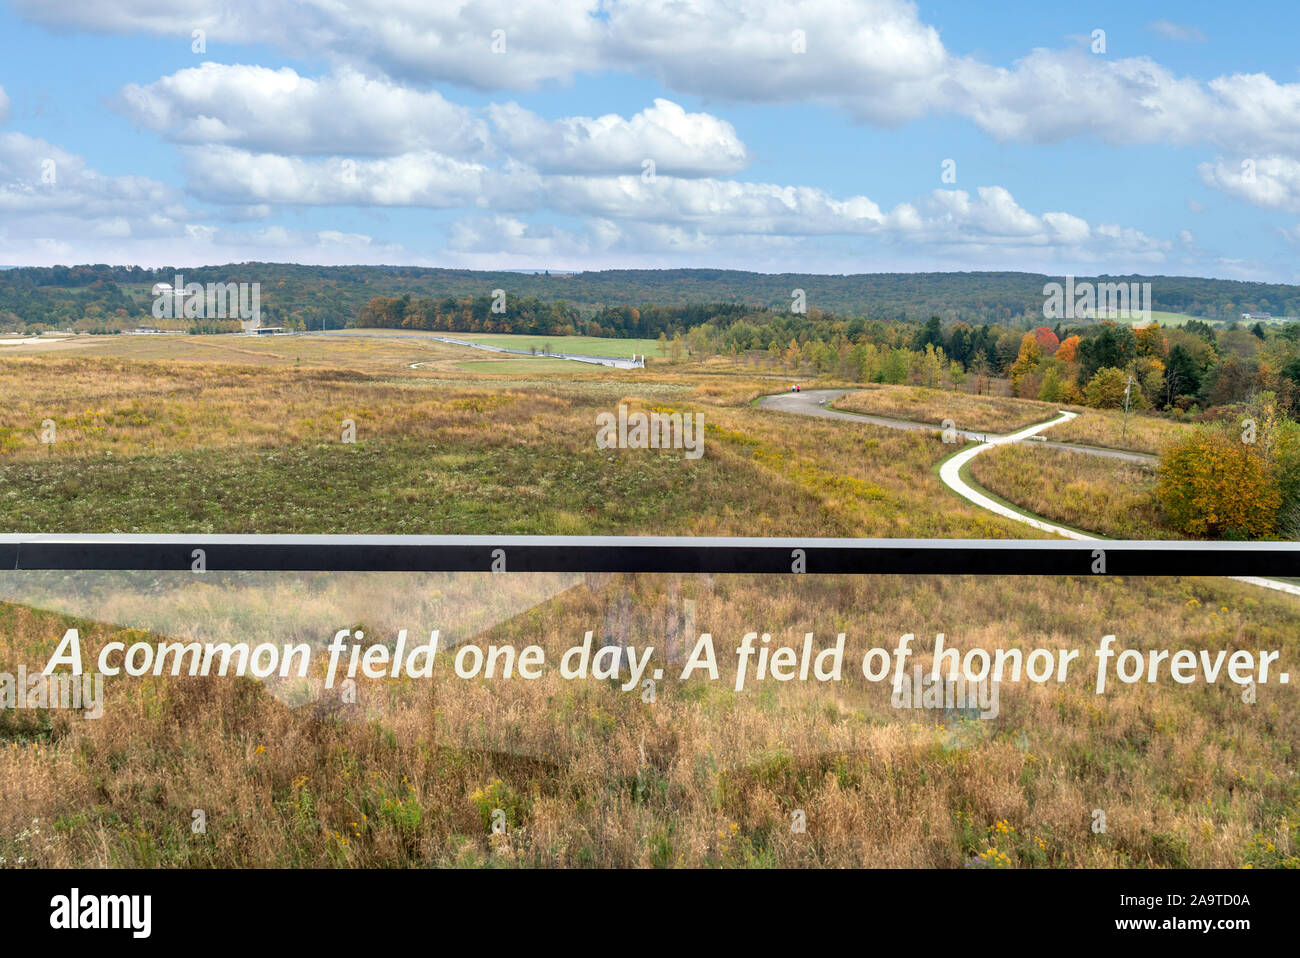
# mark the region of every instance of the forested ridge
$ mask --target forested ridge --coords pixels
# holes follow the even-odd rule
[[[260,282],[264,324],[304,329],[338,328],[359,323],[363,310],[373,299],[409,296],[413,302],[486,301],[497,288],[519,302],[535,300],[559,311],[564,320],[587,320],[609,308],[683,307],[705,304],[789,312],[795,290],[803,290],[809,310],[871,320],[917,322],[936,315],[946,322],[1005,323],[1042,316],[1044,285],[1063,277],[1013,272],[867,273],[850,275],[768,274],[716,269],[607,270],[567,274],[372,266],[333,267],[262,263],[247,263],[213,267],[148,269],[107,265],[35,267],[0,270],[0,328],[122,328],[151,320],[152,286],[158,282],[173,283],[179,273],[187,283]],[[1151,282],[1153,310],[1185,313],[1211,320],[1233,320],[1245,311],[1300,316],[1300,286],[1200,278],[1132,275],[1076,278],[1081,282]],[[645,335],[645,330],[624,332],[614,323],[605,335]],[[536,327],[500,330],[539,333]],[[445,304],[426,312],[449,312]]]

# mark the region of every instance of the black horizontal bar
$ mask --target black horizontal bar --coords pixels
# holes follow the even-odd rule
[[[884,539],[487,536],[91,535],[0,535],[0,567],[18,570],[121,570],[192,571],[199,562],[208,571],[356,571],[733,573],[1055,575],[1191,575],[1300,577],[1300,542],[1236,542]]]

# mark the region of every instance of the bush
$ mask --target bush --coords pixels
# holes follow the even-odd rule
[[[1176,530],[1192,536],[1216,538],[1262,538],[1275,532],[1282,497],[1278,484],[1263,459],[1242,443],[1219,433],[1201,432],[1170,445],[1162,455],[1159,472],[1158,496],[1167,519]]]

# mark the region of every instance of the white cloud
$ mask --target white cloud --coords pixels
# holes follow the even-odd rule
[[[793,270],[854,273],[866,270],[931,270],[942,267],[966,269],[1037,269],[1059,273],[1101,267],[1128,272],[1135,262],[1157,264],[1165,261],[1165,249],[1150,240],[1140,255],[1108,249],[1113,239],[1124,242],[1133,238],[1117,227],[1098,227],[1091,241],[1077,246],[1048,241],[1046,234],[996,238],[969,232],[936,242],[924,235],[925,220],[918,212],[913,219],[903,215],[905,205],[895,211],[896,226],[846,240],[827,236],[793,236],[758,233],[720,234],[698,225],[588,219],[575,228],[532,224],[515,217],[470,217],[456,222],[442,260],[469,268],[636,268],[680,266],[685,260],[723,268],[785,272]]]
[[[248,151],[229,147],[184,147],[183,153],[192,191],[206,200],[238,207],[257,204],[410,206],[440,208],[472,206],[486,200],[490,184],[501,175],[482,165],[458,160],[430,151],[416,151],[389,158],[361,160],[338,157],[320,160]]]
[[[692,226],[614,221],[598,218],[585,220],[574,230],[552,224],[531,224],[511,216],[464,217],[453,225],[444,257],[450,262],[472,268],[633,268],[681,266],[683,257],[708,258],[711,263],[751,269],[763,265],[788,271],[792,255],[807,254],[810,261],[822,254],[807,249],[805,239],[772,235],[720,236]]]
[[[560,242],[561,233],[542,225],[526,224],[517,214],[543,211],[616,225],[657,242],[675,241],[679,250],[708,244],[718,237],[782,237],[875,236],[912,244],[1053,247],[1091,253],[1112,249],[1141,257],[1160,257],[1164,246],[1138,230],[1089,222],[1066,211],[1051,211],[1037,215],[1020,207],[1006,188],[985,185],[974,192],[941,189],[887,211],[866,195],[838,197],[816,187],[740,181],[709,176],[548,174],[512,160],[499,168],[463,161],[425,150],[378,159],[306,158],[246,151],[231,147],[183,148],[193,193],[235,211],[267,205],[477,208],[494,213],[487,235],[499,236],[507,249],[540,249]],[[637,123],[615,118],[597,126],[596,141],[609,130],[622,139],[637,131]],[[554,126],[530,117],[542,130],[522,129],[521,144],[535,142],[541,150]],[[569,140],[561,137],[550,163],[575,162]],[[670,104],[656,104],[656,110],[674,119],[684,115]],[[482,245],[461,232],[455,241],[468,250]],[[644,124],[657,132],[665,124]]]
[[[14,266],[95,263],[151,267],[205,265],[252,261],[293,262],[327,265],[384,264],[398,262],[414,265],[437,265],[432,261],[397,244],[377,242],[370,236],[329,231],[290,230],[280,226],[251,231],[217,229],[207,224],[186,224],[174,233],[163,236],[115,236],[109,231],[84,234],[80,232],[33,237],[12,229],[0,218],[0,261]]]
[[[10,100],[3,87],[4,86],[0,86],[0,125],[7,121],[10,111]]]
[[[1034,50],[1007,68],[952,54],[909,0],[694,0],[689,4],[665,4],[658,0],[484,0],[454,5],[358,0],[344,5],[327,0],[272,5],[268,0],[229,0],[219,6],[194,0],[160,7],[155,0],[123,0],[108,6],[92,0],[16,0],[28,18],[66,30],[71,25],[99,31],[152,31],[187,39],[195,26],[209,30],[209,38],[243,43],[278,39],[293,55],[322,54],[336,63],[400,81],[447,81],[483,90],[527,89],[587,72],[624,71],[657,76],[676,91],[746,102],[817,102],[839,107],[858,119],[894,125],[927,116],[966,115],[995,138],[1047,142],[1088,134],[1110,143],[1212,144],[1222,149],[1300,153],[1300,83],[1280,84],[1264,74],[1222,76],[1207,83],[1178,75],[1146,57],[1100,58],[1079,49]],[[250,149],[281,150],[269,129],[249,131],[217,109],[215,131]],[[382,108],[414,109],[390,86],[376,100]],[[1151,28],[1192,37],[1187,28],[1160,20]],[[504,31],[504,53],[492,53],[494,31]],[[142,88],[168,103],[177,91],[156,89]],[[797,52],[796,31],[801,31],[806,52]]]
[[[1109,144],[1162,143],[1181,145],[1210,144],[1229,149],[1300,150],[1300,84],[1279,84],[1264,74],[1222,76],[1205,85],[1194,79],[1176,76],[1147,57],[1107,60],[1079,50],[1059,51],[1035,50],[1008,70],[963,60],[954,70],[956,111],[970,115],[979,126],[996,139],[1053,142],[1090,134]]]
[[[107,176],[89,167],[83,158],[48,142],[19,133],[0,133],[0,262],[17,265],[43,265],[93,262],[148,265],[227,262],[260,258],[341,264],[364,262],[414,262],[418,259],[395,245],[378,243],[367,236],[330,231],[291,231],[275,225],[252,231],[217,227],[201,222],[201,214],[186,207],[177,191],[152,179],[135,176]]]
[[[716,233],[778,233],[799,235],[868,232],[880,228],[886,221],[879,207],[865,196],[839,200],[816,188],[703,178],[695,179],[659,176],[650,181],[638,176],[595,177],[561,175],[543,178],[547,205],[560,212],[611,219],[698,225]]]
[[[980,187],[974,195],[962,190],[937,190],[917,200],[886,211],[865,195],[838,199],[817,188],[706,179],[690,180],[661,177],[650,183],[632,176],[599,178],[577,177],[544,178],[548,207],[574,215],[691,228],[707,235],[774,235],[786,237],[843,235],[876,236],[913,244],[939,246],[966,245],[1058,247],[1096,254],[1115,248],[1137,256],[1160,258],[1165,245],[1137,230],[1104,224],[1090,226],[1085,220],[1063,211],[1036,215],[1020,207],[1007,189],[996,186]]]
[[[1172,246],[1134,229],[1106,223],[1093,225],[1071,213],[1049,212],[1038,216],[1020,207],[1002,187],[983,187],[973,195],[960,190],[939,190],[886,212],[865,196],[838,200],[819,190],[710,180],[642,181],[636,177],[608,178],[555,177],[546,179],[548,207],[583,219],[586,233],[577,233],[552,224],[534,225],[517,216],[478,217],[459,220],[450,236],[449,249],[467,253],[541,257],[546,253],[576,256],[599,253],[684,254],[708,253],[731,256],[742,250],[781,250],[811,259],[808,243],[835,236],[868,239],[917,254],[961,251],[1012,257],[1030,252],[1041,257],[1072,257],[1079,261],[1161,261]]]
[[[572,232],[550,224],[530,224],[512,216],[497,215],[488,217],[461,218],[454,223],[450,231],[448,245],[451,250],[464,253],[479,253],[491,257],[505,253],[543,260],[554,260],[561,257],[584,256],[600,249],[607,249],[609,241],[617,236],[617,227],[611,232],[593,231],[591,235],[596,241],[575,236]]]
[[[513,103],[490,105],[484,110],[492,125],[470,108],[451,103],[436,92],[420,92],[383,80],[369,79],[348,68],[320,79],[306,78],[291,69],[209,63],[173,74],[145,86],[130,84],[120,92],[116,105],[142,126],[162,132],[168,139],[181,144],[237,147],[250,152],[272,154],[386,156],[430,150],[448,156],[483,158],[500,150],[519,157],[541,171],[583,173],[640,171],[644,160],[651,159],[659,170],[674,175],[714,175],[736,172],[748,163],[747,151],[730,124],[707,113],[691,113],[662,97],[635,116],[570,117],[549,121]]]
[[[608,61],[659,75],[671,88],[701,95],[760,102],[793,102],[813,100],[840,103],[859,118],[894,125],[920,116],[942,105],[949,58],[936,29],[920,21],[914,4],[900,0],[798,0],[778,5],[762,0],[733,0],[669,5],[649,0],[633,0],[612,5],[609,11],[610,37]]]
[[[1204,183],[1234,197],[1261,208],[1295,213],[1300,212],[1300,161],[1287,156],[1272,155],[1256,158],[1246,158],[1234,163],[1220,158],[1211,163],[1200,163],[1198,170]]]
[[[179,143],[231,145],[258,152],[381,155],[424,149],[461,157],[482,154],[487,148],[487,124],[468,108],[451,103],[435,91],[420,92],[380,79],[369,79],[348,68],[318,80],[302,76],[288,67],[279,69],[208,62],[198,67],[182,70],[144,86],[130,84],[121,91],[116,104],[137,122]]]
[[[613,113],[599,117],[571,117],[549,122],[516,104],[494,105],[487,110],[504,148],[543,173],[583,173],[642,172],[645,159],[653,160],[653,172],[679,176],[703,176],[733,173],[748,165],[747,151],[731,124],[706,113],[690,113],[668,99],[656,98],[652,106],[626,119]]]
[[[55,217],[75,219],[100,229],[107,220],[115,223],[114,230],[120,231],[122,221],[131,224],[133,230],[149,231],[183,217],[186,211],[177,193],[159,182],[138,176],[105,176],[88,167],[83,159],[43,140],[13,132],[0,134],[0,218],[30,235],[38,235],[42,222]]]
[[[997,140],[1056,142],[1087,135],[1109,143],[1210,144],[1225,154],[1262,156],[1255,181],[1246,182],[1221,160],[1200,169],[1205,183],[1267,209],[1299,210],[1300,86],[1259,74],[1224,75],[1207,83],[1171,71],[1148,58],[1095,57],[1079,49],[1034,50],[1005,68],[952,53],[907,0],[707,0],[665,5],[659,0],[469,0],[460,5],[320,0],[284,5],[262,0],[92,3],[88,0],[15,0],[24,15],[55,27],[167,34],[188,46],[191,29],[204,28],[213,43],[280,42],[294,56],[324,60],[331,69],[314,79],[287,68],[207,63],[122,90],[118,106],[138,123],[179,144],[193,195],[222,207],[207,219],[229,225],[273,216],[277,205],[480,209],[488,214],[453,232],[467,254],[495,241],[521,255],[720,251],[726,242],[747,250],[806,249],[832,236],[915,251],[966,251],[973,259],[1029,251],[1045,255],[1158,261],[1173,247],[1131,227],[1089,221],[1067,211],[1026,211],[1004,187],[935,191],[887,210],[865,195],[838,197],[815,187],[729,180],[751,157],[733,126],[718,117],[661,98],[637,114],[549,119],[511,103],[470,109],[426,88],[434,80],[489,90],[548,88],[584,72],[626,71],[659,77],[672,90],[735,101],[825,104],[876,124],[898,124],[929,116],[963,116]],[[259,234],[194,222],[175,193],[150,180],[86,173],[80,191],[39,196],[40,181],[7,176],[0,164],[0,220],[42,242],[61,243],[80,214],[83,235],[128,240],[150,230],[195,244],[233,235],[312,250],[334,241],[366,245],[352,235],[299,234],[274,226]],[[581,232],[527,220],[541,211],[577,218]],[[165,209],[150,217],[131,189]],[[26,207],[38,218],[30,229],[13,219]],[[56,214],[67,217],[62,230],[40,226]],[[640,177],[645,158],[657,164],[653,180]],[[491,52],[497,30],[504,31],[504,53]],[[0,121],[8,109],[0,88]]]
[[[393,2],[389,0],[302,0],[293,4],[267,0],[167,0],[117,0],[109,5],[97,0],[15,0],[15,5],[26,18],[61,31],[73,26],[96,33],[146,32],[190,40],[193,29],[204,29],[209,51],[215,42],[238,44],[272,42],[297,55],[310,51],[327,54],[338,63],[355,65],[397,77],[444,80],[480,89],[530,89],[549,79],[562,78],[598,65],[606,28],[598,13],[600,0],[481,0],[458,3]],[[504,31],[504,53],[493,53],[494,31]]]

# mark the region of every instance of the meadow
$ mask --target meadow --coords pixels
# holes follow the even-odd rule
[[[1129,413],[1126,424],[1123,410],[1095,409],[1086,407],[1066,406],[1068,410],[1078,413],[1077,418],[1052,427],[1047,434],[1050,440],[1158,455],[1171,440],[1188,434],[1192,426],[1167,419],[1138,413]]]
[[[1300,789],[1293,771],[1300,721],[1294,686],[1262,686],[1251,705],[1234,685],[1124,685],[1096,696],[1087,666],[1061,684],[1002,683],[996,718],[891,707],[889,683],[869,683],[848,666],[870,646],[892,647],[904,630],[916,633],[916,664],[930,666],[935,632],[958,648],[1080,648],[1087,662],[1102,632],[1117,631],[1125,648],[1273,648],[1295,661],[1300,611],[1292,600],[1216,579],[909,577],[590,576],[531,584],[528,575],[265,577],[198,586],[188,574],[145,582],[62,585],[80,611],[113,616],[111,623],[0,602],[4,668],[38,665],[64,627],[79,625],[87,658],[107,642],[157,638],[159,610],[175,607],[179,626],[214,636],[293,638],[324,642],[338,621],[365,623],[370,635],[390,642],[397,624],[419,631],[456,620],[454,610],[483,607],[485,591],[507,590],[490,619],[459,631],[459,642],[544,645],[549,664],[591,628],[598,644],[655,644],[654,665],[668,670],[652,702],[612,681],[560,679],[552,663],[539,680],[453,679],[445,650],[432,680],[359,681],[355,705],[315,686],[295,689],[236,678],[108,679],[104,717],[91,721],[54,712],[4,713],[0,759],[0,858],[11,866],[263,867],[542,866],[673,867],[1264,867],[1300,864]],[[793,645],[812,630],[821,648],[840,630],[849,635],[842,682],[760,682],[734,692],[728,647],[753,627]],[[695,627],[716,636],[722,679],[675,678],[694,636],[684,612],[689,599]],[[27,583],[10,572],[4,593],[57,604],[58,583]],[[206,833],[190,829],[195,808],[206,815]],[[1093,832],[1096,808],[1106,812],[1106,832]],[[491,831],[498,809],[506,830]]]
[[[1164,327],[1180,327],[1191,321],[1195,321],[1212,325],[1219,325],[1218,320],[1208,320],[1204,317],[1198,317],[1183,313],[1155,310],[1151,310],[1151,320]]]
[[[876,385],[862,390],[845,394],[834,401],[833,407],[844,411],[865,413],[928,423],[940,429],[945,420],[951,420],[957,429],[996,433],[1009,433],[1055,417],[1058,413],[1057,407],[1045,402],[1004,397],[976,395],[947,390],[908,386]]]
[[[1048,447],[1017,444],[993,448],[970,461],[969,472],[979,485],[1003,499],[1044,518],[1106,537],[1130,539],[1158,539],[1181,538],[1163,523],[1156,494],[1156,470],[1153,466]]]
[[[457,575],[49,574],[0,572],[0,672],[41,666],[66,628],[78,626],[87,658],[108,642],[166,638],[322,643],[343,626],[389,642],[399,629],[444,631],[443,670],[456,644],[542,644],[550,663],[591,628],[599,645],[655,645],[654,666],[666,669],[652,702],[612,681],[519,680],[360,680],[355,704],[309,681],[155,677],[109,680],[104,717],[91,721],[52,710],[0,711],[0,865],[189,867],[512,866],[713,867],[1272,867],[1300,865],[1300,716],[1294,686],[1264,685],[1250,704],[1233,685],[1122,685],[1098,697],[1082,668],[1064,686],[1003,683],[997,719],[891,707],[888,687],[852,678],[840,683],[769,682],[733,691],[724,654],[748,630],[769,631],[782,644],[847,633],[847,660],[913,632],[918,663],[928,665],[936,632],[964,648],[1091,648],[1111,631],[1133,648],[1276,649],[1292,664],[1300,642],[1300,608],[1292,597],[1218,579],[1073,577]],[[954,450],[936,435],[762,410],[752,400],[788,389],[788,375],[729,357],[625,371],[485,355],[415,337],[113,337],[72,349],[56,345],[0,353],[0,523],[6,531],[504,533],[967,537],[1043,537],[1033,529],[979,510],[941,485],[934,466]],[[974,459],[974,478],[1023,507],[1111,535],[1147,532],[1146,471],[1053,448],[1007,447]],[[596,449],[595,417],[624,403],[634,409],[703,413],[705,456],[689,462],[677,451]],[[1043,420],[1039,404],[828,381],[930,421],[946,402],[959,426],[995,430]],[[695,634],[717,636],[723,681],[675,678]],[[41,442],[44,420],[54,420],[57,442]],[[205,811],[207,832],[192,831],[193,810]],[[1106,812],[1106,832],[1092,831],[1095,809]]]
[[[630,357],[635,354],[655,358],[667,358],[663,344],[654,339],[630,339],[584,336],[556,336],[513,334],[472,333],[438,333],[446,336],[471,342],[511,349],[531,350],[535,349],[540,353],[546,350],[584,355],[616,357]]]
[[[149,336],[83,351],[0,360],[0,390],[8,399],[0,413],[0,521],[8,531],[473,533],[943,536],[1023,536],[1024,529],[970,505],[952,501],[929,468],[951,450],[937,438],[863,424],[855,429],[752,409],[751,400],[781,385],[735,366],[612,371],[572,362],[565,371],[516,372],[517,360],[488,360],[480,372],[460,368],[468,348],[403,339],[197,337],[162,344]],[[678,451],[600,450],[595,446],[596,416],[625,402],[632,409],[698,411],[704,415],[706,442],[704,458],[686,462]],[[133,348],[150,357],[171,348],[178,358],[120,358]],[[57,442],[41,443],[43,421],[54,422]],[[354,425],[356,442],[343,442],[346,421]]]

